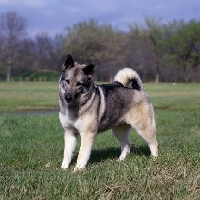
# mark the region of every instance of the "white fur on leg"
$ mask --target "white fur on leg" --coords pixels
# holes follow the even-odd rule
[[[88,161],[90,157],[92,147],[94,139],[94,135],[96,134],[93,133],[89,133],[85,134],[81,134],[81,145],[77,161],[76,168],[75,166],[74,171],[79,171],[85,168]]]
[[[121,144],[121,154],[118,160],[120,161],[124,160],[126,156],[130,153],[130,144],[126,144],[126,145]]]
[[[72,132],[68,131],[68,132],[66,131],[64,135],[64,140],[65,144],[64,151],[64,156],[61,168],[66,169],[68,168],[70,163],[73,156],[73,152],[74,152],[76,146],[76,142],[77,138],[76,137]]]
[[[149,143],[150,152],[151,150],[151,154],[155,159],[158,155],[158,148],[157,141],[156,143],[150,144]]]
[[[119,158],[118,161],[120,161],[124,160],[126,156],[130,153],[130,142],[129,138],[130,130],[131,129],[130,125],[124,124],[123,124],[112,128],[112,131],[114,135],[118,140],[120,144],[121,148],[121,153]]]
[[[69,167],[69,163],[71,163],[67,160],[63,160],[61,167],[63,169],[67,169]]]

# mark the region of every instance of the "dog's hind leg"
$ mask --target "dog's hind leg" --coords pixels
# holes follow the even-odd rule
[[[127,124],[121,124],[123,125],[119,125],[113,128],[112,127],[112,131],[114,135],[118,140],[121,146],[121,153],[119,157],[119,159],[120,161],[125,159],[125,158],[130,152],[130,142],[129,138],[131,126]]]
[[[144,119],[143,118],[142,122],[139,122],[132,124],[135,129],[137,132],[144,140],[148,145],[150,149],[151,153],[151,154],[153,157],[157,157],[158,155],[158,144],[156,138],[156,126],[153,118],[153,120],[149,119],[151,118],[147,119],[148,118]]]
[[[64,134],[64,156],[61,168],[65,169],[68,168],[70,163],[73,156],[74,151],[76,146],[77,137],[77,133],[76,135],[73,130],[69,129],[67,129]]]
[[[147,129],[147,130],[136,129],[137,133],[145,140],[149,147],[151,152],[151,154],[153,157],[157,157],[158,155],[158,144],[156,139],[156,135],[153,132],[155,131],[151,130]]]

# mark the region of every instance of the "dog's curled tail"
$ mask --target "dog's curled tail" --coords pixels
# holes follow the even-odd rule
[[[118,72],[114,78],[113,82],[120,82],[125,87],[131,88],[134,89],[141,90],[143,89],[142,82],[139,76],[136,71],[135,71],[130,68],[126,68],[122,69]]]

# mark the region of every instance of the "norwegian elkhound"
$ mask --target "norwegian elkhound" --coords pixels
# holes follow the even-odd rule
[[[145,140],[149,147],[151,152],[151,155],[155,157],[158,155],[158,146],[156,138],[156,127],[153,108],[146,93],[144,92],[141,80],[138,74],[130,68],[125,68],[119,71],[114,78],[113,84],[97,85],[93,82],[94,65],[79,64],[74,61],[71,55],[67,55],[66,59],[62,66],[62,73],[59,82],[59,99],[60,111],[59,115],[60,121],[64,130],[64,141],[65,141],[63,162],[61,167],[64,169],[68,168],[72,158],[76,145],[77,138],[80,133],[81,144],[76,166],[73,171],[76,171],[85,168],[90,156],[94,139],[97,133],[107,130],[111,128],[114,135],[118,140],[121,146],[121,155],[119,156],[119,160],[123,160],[130,151],[130,145],[129,136],[131,127],[133,127],[141,137]]]

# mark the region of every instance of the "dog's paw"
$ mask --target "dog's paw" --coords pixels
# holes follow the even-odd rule
[[[76,166],[73,171],[75,172],[84,170],[86,168],[81,168],[77,166]]]
[[[151,159],[154,161],[156,161],[156,160],[158,156],[155,156],[151,155]]]
[[[67,169],[69,166],[70,165],[64,162],[62,162],[61,168],[63,169]]]
[[[121,158],[118,158],[117,161],[120,162],[124,161],[125,159],[125,157]]]
[[[125,160],[125,159],[129,153],[125,154],[120,155],[119,159],[118,157],[118,161],[122,161]]]

